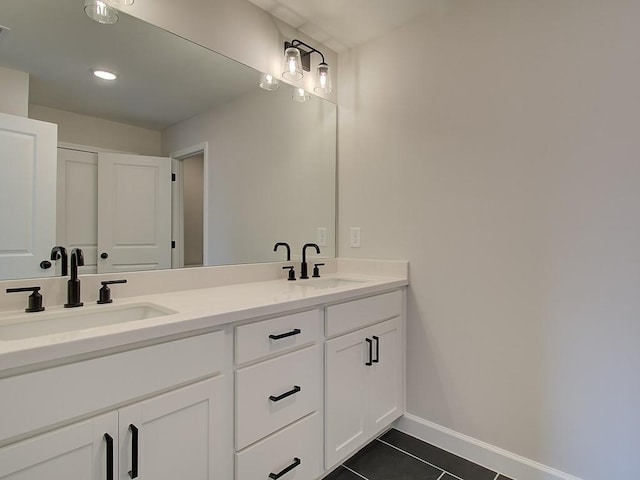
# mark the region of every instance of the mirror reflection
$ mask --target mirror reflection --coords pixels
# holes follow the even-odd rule
[[[117,23],[103,26],[84,15],[82,0],[3,0],[0,10],[0,25],[6,27],[0,34],[0,110],[10,114],[0,116],[0,144],[3,172],[0,217],[4,232],[0,240],[0,279],[51,276],[57,266],[42,268],[53,245],[83,248],[86,273],[277,261],[285,260],[283,251],[273,252],[275,242],[288,241],[295,258],[304,242],[321,243],[322,256],[335,256],[335,187],[336,105],[314,96],[306,103],[293,102],[290,85],[271,92],[258,88],[261,73],[121,12]],[[40,157],[48,134],[36,120],[55,124],[53,154]],[[20,111],[21,81],[29,86],[23,115]],[[95,69],[115,73],[116,80],[105,80],[92,75]],[[16,130],[42,143],[33,145],[15,139]]]

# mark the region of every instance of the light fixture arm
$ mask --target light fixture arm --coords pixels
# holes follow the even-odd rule
[[[321,63],[326,64],[324,56],[320,51],[312,47],[306,43],[298,39],[294,39],[290,42],[285,41],[284,45],[284,49],[291,48],[291,47],[296,48],[300,51],[302,61],[303,71],[310,71],[310,58],[311,54],[315,52],[321,56]],[[309,50],[306,50],[299,48],[300,44]]]

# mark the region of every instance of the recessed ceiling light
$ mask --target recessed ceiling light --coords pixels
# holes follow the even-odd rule
[[[116,74],[105,70],[101,70],[95,69],[91,71],[95,76],[101,79],[106,80],[113,81],[111,80],[115,80],[119,77]]]

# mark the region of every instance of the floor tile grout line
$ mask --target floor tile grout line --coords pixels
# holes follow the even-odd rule
[[[401,452],[402,453],[414,458],[415,459],[430,466],[442,471],[444,475],[444,473],[451,475],[460,480],[464,480],[459,477],[447,471],[440,467],[429,462],[410,453],[403,450],[398,447],[378,438],[377,441],[378,441]]]
[[[499,476],[500,478],[500,473],[498,473],[500,472],[496,473],[496,477],[492,480],[498,480]]]
[[[358,476],[363,479],[366,480],[368,480],[367,477],[365,477],[356,471],[350,468],[343,464],[342,467]]]
[[[442,480],[442,479],[447,472],[443,471],[441,475],[439,476],[437,480]]]

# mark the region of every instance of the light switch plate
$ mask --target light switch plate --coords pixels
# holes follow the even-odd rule
[[[327,246],[327,229],[323,227],[318,227],[317,230],[317,242],[319,246],[323,247]]]
[[[360,227],[351,227],[350,232],[350,247],[355,248],[360,248],[361,244],[361,240]]]

